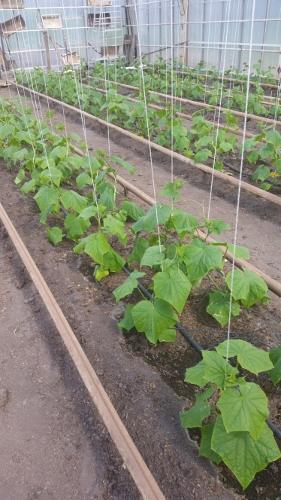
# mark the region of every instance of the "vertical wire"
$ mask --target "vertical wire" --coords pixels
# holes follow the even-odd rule
[[[96,191],[96,185],[92,168],[91,167],[91,161],[88,142],[87,133],[86,121],[82,111],[83,110],[81,101],[81,97],[79,91],[79,87],[78,85],[75,71],[73,71],[74,80],[75,84],[77,98],[80,111],[80,115],[83,133],[86,149],[86,158],[87,156],[92,185],[93,203],[96,205],[97,211],[98,222],[100,226],[100,215],[99,208]],[[72,52],[68,31],[68,27],[66,23],[66,35],[68,40],[66,42],[68,44],[71,56]],[[61,0],[62,8],[63,12],[63,16],[65,20],[67,19],[65,11],[64,0]],[[83,87],[84,86],[80,85],[82,98],[84,97],[83,92]]]
[[[232,302],[233,303],[232,293],[234,282],[235,261],[236,257],[236,251],[238,236],[239,215],[241,194],[241,188],[243,169],[244,164],[245,146],[246,135],[247,127],[247,121],[248,107],[250,84],[252,57],[253,38],[256,0],[252,0],[251,28],[250,31],[249,57],[248,64],[247,85],[246,90],[246,100],[244,120],[243,129],[243,140],[242,145],[240,166],[239,175],[239,181],[237,197],[237,201],[235,219],[234,239],[233,244],[233,259],[231,269],[231,278],[230,293],[229,312],[227,332],[227,340],[226,361],[229,357],[229,344],[231,333]]]
[[[171,170],[170,174],[171,182],[175,181],[174,180],[174,156],[173,152],[174,146],[174,101],[173,97],[174,91],[174,77],[173,79],[174,71],[174,47],[173,49],[174,42],[173,44],[174,38],[174,28],[173,24],[174,14],[174,7],[173,0],[171,2],[170,18],[171,20],[170,31],[171,53],[171,77],[170,75],[171,81],[171,148],[172,152],[171,159]],[[173,204],[174,206],[173,200],[171,200],[172,209],[173,211]]]
[[[137,33],[138,47],[139,47],[140,65],[141,76],[143,87],[143,91],[145,111],[145,115],[147,131],[148,142],[149,148],[149,155],[151,172],[152,186],[153,190],[153,194],[155,201],[155,213],[157,225],[159,252],[162,253],[161,240],[158,209],[157,202],[157,196],[155,178],[154,171],[154,167],[152,155],[151,141],[151,137],[149,121],[145,83],[144,77],[142,53],[142,48],[139,31],[139,20],[138,11],[137,7],[136,0],[133,0],[135,13]]]
[[[217,157],[218,142],[219,134],[220,127],[219,127],[221,115],[221,111],[223,96],[223,87],[225,74],[226,60],[227,49],[228,31],[229,33],[230,10],[231,0],[229,0],[227,6],[228,6],[226,26],[225,34],[223,66],[221,85],[220,96],[218,115],[217,122],[215,142],[214,159],[213,157],[212,171],[211,182],[209,196],[208,209],[207,218],[210,219],[212,199],[213,190],[214,182],[214,173]]]

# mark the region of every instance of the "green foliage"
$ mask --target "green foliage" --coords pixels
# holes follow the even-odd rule
[[[219,291],[209,293],[209,302],[207,308],[207,312],[222,326],[228,325],[230,312],[231,312],[231,317],[239,316],[240,312],[240,307],[238,303],[234,301],[231,301],[230,293],[226,293]]]
[[[190,244],[186,246],[184,250],[183,261],[185,265],[188,277],[193,284],[198,282],[210,271],[214,269],[221,269],[223,266],[223,254],[221,250],[217,246],[211,245],[199,239],[194,239]]]
[[[118,302],[125,297],[131,294],[137,287],[138,289],[138,281],[141,277],[145,276],[145,273],[137,271],[133,271],[123,284],[121,285],[113,291],[114,296],[117,302]]]
[[[52,228],[48,228],[47,233],[48,240],[55,246],[59,244],[62,241],[63,237],[63,233],[60,227],[53,227]]]
[[[192,286],[190,282],[184,273],[179,269],[174,268],[170,268],[165,271],[159,272],[155,275],[153,279],[154,283],[154,292],[156,297],[165,301],[174,307],[175,310],[179,313],[181,313],[186,303],[186,301],[190,293]]]
[[[274,384],[280,383],[281,379],[281,345],[280,347],[272,349],[270,352],[270,359],[274,366],[274,367],[269,373],[271,379]]]
[[[152,302],[148,300],[143,300],[139,302],[132,308],[131,312],[135,327],[137,331],[145,334],[147,339],[153,344],[160,342],[169,342],[175,339],[176,336],[175,325],[177,321],[177,316],[170,305],[162,300],[156,299]]]
[[[268,288],[266,284],[263,279],[251,271],[246,269],[242,271],[236,268],[233,272],[233,279],[232,276],[232,272],[229,272],[226,277],[226,281],[227,285],[233,296],[236,301],[240,301],[244,306],[248,308],[259,302],[265,302],[268,297]]]
[[[203,393],[197,394],[195,403],[190,409],[181,413],[180,417],[183,426],[189,428],[197,427],[201,429],[200,454],[216,463],[223,461],[233,473],[244,489],[248,486],[258,472],[264,469],[271,462],[278,459],[281,455],[272,432],[267,423],[269,412],[266,394],[257,383],[247,381],[240,373],[241,368],[253,374],[267,372],[270,377],[274,369],[270,353],[257,348],[245,341],[238,339],[231,339],[220,344],[216,347],[216,351],[202,351],[202,361],[186,371],[185,381],[196,385],[201,388],[207,386]],[[280,359],[280,347],[273,353],[276,360]],[[237,365],[233,366],[228,360],[236,356]]]

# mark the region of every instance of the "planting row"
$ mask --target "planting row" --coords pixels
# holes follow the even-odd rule
[[[239,170],[241,153],[241,144],[235,135],[223,129],[216,130],[201,114],[195,114],[190,128],[187,128],[185,122],[177,115],[173,106],[161,109],[146,107],[146,103],[141,94],[137,103],[131,101],[117,93],[115,89],[110,89],[104,94],[81,83],[73,71],[69,70],[61,74],[54,72],[45,73],[38,69],[31,72],[17,72],[17,82],[56,98],[133,132],[147,139],[149,131],[150,138],[156,143],[171,149],[197,162],[205,162],[219,170],[230,169]],[[255,183],[265,190],[280,191],[281,161],[281,135],[276,129],[263,127],[257,136],[247,140],[245,145],[246,155],[244,168],[245,174]],[[227,113],[227,121],[233,125],[234,116]]]
[[[222,325],[227,325],[233,316],[239,315],[241,308],[248,308],[268,300],[266,283],[251,271],[227,270],[224,254],[227,249],[233,250],[232,245],[225,242],[211,244],[206,241],[209,234],[219,234],[228,227],[223,220],[199,220],[191,214],[174,207],[180,196],[181,183],[177,181],[167,184],[162,193],[170,201],[166,204],[157,204],[147,211],[132,201],[118,195],[114,178],[116,164],[131,170],[132,166],[116,156],[109,157],[104,151],[97,151],[94,157],[72,155],[70,141],[79,140],[76,136],[59,136],[42,121],[35,119],[31,111],[23,107],[21,101],[11,102],[0,100],[0,155],[8,167],[16,171],[15,182],[23,194],[32,194],[40,213],[40,222],[46,225],[46,232],[50,242],[56,246],[65,238],[74,242],[74,251],[81,254],[94,263],[93,279],[100,281],[111,273],[124,273],[124,268],[128,276],[114,292],[116,301],[124,300],[127,304],[125,315],[119,324],[124,330],[143,333],[151,344],[175,341],[176,327],[193,291],[203,284],[209,288],[208,313]],[[182,426],[201,428],[200,454],[209,458],[215,463],[224,462],[230,469],[244,488],[251,482],[256,473],[281,456],[272,432],[266,423],[269,415],[267,396],[259,385],[257,377],[261,372],[267,372],[273,384],[281,381],[281,347],[266,352],[242,340],[230,340],[219,345],[213,351],[202,351],[202,361],[186,373],[186,382],[205,389],[197,394],[195,405],[181,415]],[[139,280],[143,281],[151,292],[151,300],[137,297]],[[238,247],[235,255],[249,258],[247,248]],[[198,229],[206,230],[206,239],[199,238]]]
[[[126,67],[123,60],[121,60],[113,64],[98,63],[90,73],[91,76],[103,79],[107,79],[116,82],[143,88],[144,85],[147,90],[159,92],[198,101],[206,102],[211,105],[220,105],[226,108],[245,112],[246,106],[246,95],[247,95],[245,82],[237,83],[232,83],[230,88],[228,81],[213,78],[212,86],[208,86],[208,77],[186,67],[179,72],[173,68],[163,60],[150,65],[145,65],[143,73],[140,70],[139,60],[135,62],[135,66]],[[267,104],[264,90],[258,79],[252,83],[248,98],[248,102],[247,106],[248,112],[258,116],[278,118],[281,113],[281,107],[277,98],[272,103]]]

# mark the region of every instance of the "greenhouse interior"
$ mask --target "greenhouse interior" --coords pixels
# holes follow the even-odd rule
[[[205,500],[224,499],[277,500],[281,498],[281,26],[281,0],[0,0],[0,333],[3,341],[0,356],[0,500]]]

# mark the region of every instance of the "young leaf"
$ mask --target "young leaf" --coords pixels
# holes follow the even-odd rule
[[[201,388],[205,386],[208,382],[204,377],[206,366],[203,360],[202,360],[194,366],[190,368],[187,369],[185,373],[185,377],[184,381],[191,384],[199,386]]]
[[[39,179],[41,184],[51,184],[51,183],[58,187],[60,186],[61,181],[62,177],[62,173],[57,167],[53,166],[54,167],[50,166],[52,167],[47,168],[40,173]]]
[[[191,283],[196,283],[206,275],[210,270],[215,269],[221,269],[223,265],[223,254],[221,250],[216,246],[210,245],[199,239],[194,239],[190,244],[185,247],[183,260],[187,269],[187,273]]]
[[[34,192],[36,187],[36,183],[35,179],[31,179],[23,184],[20,190],[22,193],[27,194],[30,192]]]
[[[248,308],[252,306],[258,302],[265,302],[268,297],[268,289],[267,285],[263,279],[259,276],[251,271],[246,269],[242,271],[238,269],[235,269],[233,279],[233,287],[231,291],[232,273],[233,272],[229,272],[226,277],[226,281],[227,285],[233,296],[235,300],[240,301],[244,306]]]
[[[72,190],[63,190],[61,196],[61,201],[63,205],[66,210],[71,210],[79,214],[87,205],[87,201],[86,197],[80,195],[76,192]]]
[[[25,177],[25,171],[22,167],[18,172],[18,173],[14,181],[16,185],[18,185],[22,183],[24,181]]]
[[[222,356],[226,357],[227,353],[229,358],[237,356],[237,360],[241,367],[257,375],[262,372],[265,372],[270,370],[274,367],[270,358],[270,354],[262,349],[260,349],[245,341],[240,339],[230,339],[229,341],[225,341],[221,343],[216,347],[216,351]]]
[[[193,235],[199,224],[198,220],[192,215],[180,209],[174,209],[174,210],[171,216],[171,223],[172,225],[175,229],[178,235],[182,238],[187,234]]]
[[[214,351],[202,351],[202,354],[205,367],[204,375],[204,379],[208,382],[214,383],[223,390],[226,384],[232,384],[236,382],[236,378],[239,372],[237,368],[233,367],[222,357],[218,353]]]
[[[273,383],[276,384],[280,382],[281,380],[281,346],[278,347],[273,349],[272,348],[269,354],[274,367],[269,373],[269,375]]]
[[[143,231],[148,232],[152,232],[157,228],[157,224],[162,225],[166,223],[170,217],[171,213],[171,208],[168,206],[159,204],[155,204],[151,209],[133,225],[132,228],[134,232],[138,232]]]
[[[211,412],[211,407],[207,401],[209,397],[213,394],[214,391],[211,387],[202,393],[196,396],[196,401],[192,407],[188,410],[182,411],[180,414],[180,418],[182,427],[187,428],[193,428],[202,427],[203,420],[209,416]]]
[[[125,211],[128,217],[133,220],[136,221],[141,217],[143,217],[145,212],[144,212],[143,208],[139,206],[136,203],[126,200],[122,203],[121,209]]]
[[[222,418],[218,417],[215,424],[211,441],[211,449],[218,454],[236,477],[244,489],[249,485],[257,473],[267,467],[268,464],[280,458],[280,452],[276,443],[272,432],[267,425],[264,426],[261,434],[257,440],[253,439],[248,432],[235,432],[227,433],[223,424]]]
[[[190,282],[184,273],[179,269],[174,269],[170,268],[165,271],[157,273],[153,278],[154,282],[154,291],[156,297],[164,300],[170,304],[175,308],[178,313],[181,313],[185,305],[187,299],[190,293],[192,286]]]
[[[226,231],[230,229],[230,225],[226,223],[222,220],[216,219],[218,220],[211,220],[205,219],[205,225],[207,228],[209,234],[213,233],[218,235],[222,233],[224,231]]]
[[[234,387],[227,388],[222,394],[219,399],[217,405],[220,410],[225,428],[227,432],[249,432],[255,441],[260,435],[264,426],[266,425],[266,420],[269,414],[267,399],[266,395],[258,385],[254,383],[246,382]]]
[[[254,181],[258,181],[263,182],[270,177],[270,175],[271,171],[269,167],[264,165],[260,165],[255,171],[252,176],[252,178]]]
[[[78,188],[81,189],[85,187],[86,185],[90,185],[92,184],[92,180],[90,175],[88,173],[84,172],[83,172],[77,176],[76,179],[76,183]]]
[[[148,340],[153,344],[155,344],[159,341],[167,341],[167,336],[171,338],[171,332],[174,332],[173,338],[170,340],[175,340],[176,332],[172,329],[177,321],[177,317],[171,307],[166,303],[158,299],[156,299],[153,303],[148,300],[142,300],[134,306],[131,312],[136,330],[145,334]]]
[[[171,198],[174,202],[179,201],[180,197],[180,191],[183,186],[183,181],[179,179],[176,179],[175,181],[167,183],[161,191],[161,194],[166,197]]]
[[[123,245],[126,244],[127,240],[127,236],[124,223],[120,220],[110,214],[108,214],[104,220],[104,228],[106,232],[113,236],[116,236]]]
[[[133,271],[130,275],[125,281],[125,282],[113,291],[113,293],[117,302],[118,302],[123,298],[129,295],[137,288],[138,288],[138,281],[141,277],[145,276],[145,273],[137,271]]]
[[[101,266],[96,266],[94,273],[94,276],[95,280],[99,282],[110,274],[108,269],[105,269]]]
[[[103,258],[105,254],[111,250],[111,247],[105,235],[99,231],[100,232],[93,233],[80,241],[78,245],[74,249],[74,251],[79,252],[84,251],[88,255],[98,264],[103,265]]]
[[[66,217],[64,221],[64,225],[67,232],[67,236],[71,239],[75,240],[79,237],[88,229],[90,225],[89,221],[76,216],[76,215],[69,213]]]
[[[59,193],[58,189],[53,187],[47,186],[42,186],[34,197],[35,200],[41,212],[40,222],[44,223],[46,221],[48,214],[54,211],[58,211],[59,205]]]
[[[60,227],[52,227],[52,228],[48,228],[47,233],[48,240],[54,245],[56,246],[57,245],[62,241],[63,237],[63,233]]]
[[[118,326],[122,329],[129,331],[134,327],[134,323],[133,318],[131,313],[134,306],[133,304],[128,304],[126,307],[123,319],[120,322],[119,320]]]
[[[217,465],[221,462],[221,457],[211,449],[211,442],[214,426],[214,424],[207,424],[202,427],[201,432],[201,438],[200,442],[199,455],[203,457],[207,458]]]
[[[145,251],[140,263],[141,266],[146,266],[151,267],[161,265],[161,264],[164,260],[165,256],[165,247],[162,245],[155,245],[157,246],[152,246],[147,248]]]
[[[227,325],[229,320],[230,304],[230,294],[218,291],[216,292],[211,292],[209,295],[209,303],[207,308],[207,312],[222,326]],[[232,300],[231,311],[231,316],[236,317],[234,316],[239,316],[240,312],[240,307],[238,303]]]
[[[129,264],[135,262],[140,263],[141,260],[145,252],[149,246],[149,244],[148,240],[142,237],[137,237],[134,243],[134,246],[132,251],[128,258],[128,262]]]

